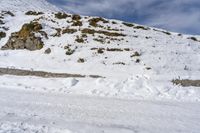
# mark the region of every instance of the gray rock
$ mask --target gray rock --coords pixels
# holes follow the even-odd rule
[[[51,53],[51,49],[49,48],[45,50],[45,54],[50,54]]]
[[[13,33],[6,44],[7,45],[5,45],[0,49],[5,50],[7,50],[12,49],[10,50],[19,49],[26,49],[32,51],[41,49],[43,46],[44,45],[41,39],[41,38],[33,36],[26,37],[25,39],[23,38],[18,38],[20,37],[16,36],[16,33]]]
[[[34,33],[35,33],[42,29],[41,25],[39,23],[35,22],[30,22],[32,23],[23,25],[22,29],[18,32],[12,33],[8,41],[1,49],[3,50],[7,50],[22,49],[26,49],[32,51],[37,50],[41,50],[39,49],[43,48],[44,43],[43,43],[41,38],[40,37],[36,37]]]

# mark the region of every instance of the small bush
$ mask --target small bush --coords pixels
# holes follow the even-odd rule
[[[0,41],[1,39],[6,37],[6,33],[4,32],[0,32]]]
[[[53,35],[51,36],[56,37],[60,37],[61,35],[61,31],[63,31],[59,28],[54,29],[56,30],[56,33]]]
[[[129,57],[133,58],[131,57],[137,57],[142,55],[140,53],[136,51],[136,52]]]
[[[85,59],[83,58],[79,58],[77,62],[80,63],[84,63],[85,61]]]
[[[108,48],[105,50],[115,52],[122,52],[123,50],[124,49],[116,48]]]
[[[106,36],[111,36],[115,37],[122,36],[127,36],[121,33],[113,32],[104,31],[100,30],[97,30],[99,31],[91,29],[87,28],[86,28],[82,30],[82,33],[85,34],[93,34],[97,33],[100,34],[104,34]]]
[[[20,30],[18,34],[19,36],[20,37],[25,38],[34,32],[38,32],[42,29],[42,25],[37,22],[31,22],[23,25],[21,30]]]
[[[42,12],[30,11],[29,11],[24,14],[26,15],[41,15],[45,13]]]
[[[113,21],[112,20],[112,24],[117,24],[117,22]]]
[[[16,16],[10,11],[3,11],[4,14],[7,14],[13,17]]]
[[[75,51],[75,50],[70,48],[69,46],[66,50],[67,50],[65,54],[68,55],[72,55]]]
[[[72,27],[73,26],[82,26],[84,24],[82,22],[78,20],[79,21],[73,21]]]
[[[184,87],[188,87],[192,86],[195,87],[200,87],[200,80],[196,80],[184,79],[180,80],[182,79],[175,79],[171,81],[173,82],[172,83],[176,85],[180,85]]]
[[[135,63],[136,61],[136,63],[140,63],[140,59],[136,59]]]
[[[77,21],[79,21],[81,18],[81,16],[76,14],[75,13],[72,17],[72,20]]]
[[[6,24],[3,22],[4,21],[0,19],[0,25]]]
[[[55,18],[60,19],[65,19],[71,15],[69,15],[65,13],[59,12],[55,14]]]
[[[113,65],[127,65],[123,62],[115,62],[117,63],[113,63]]]
[[[137,29],[148,30],[149,30],[149,28],[142,26],[136,26],[133,28]]]
[[[128,27],[133,27],[134,25],[134,24],[122,22],[124,23],[121,23]]]
[[[110,22],[102,18],[93,18],[89,20],[89,24],[94,27],[99,27],[101,25],[98,25],[98,21],[99,23],[100,21],[104,23],[108,23]]]
[[[198,39],[194,37],[190,37],[187,39],[190,39],[194,41],[198,41]]]
[[[149,67],[146,67],[147,70],[151,70],[153,68]]]
[[[98,54],[103,54],[104,53],[104,49],[103,48],[99,48],[97,51]]]
[[[95,38],[92,40],[99,42],[103,44],[105,43],[105,39],[101,39]]]
[[[51,49],[49,48],[45,50],[45,54],[50,54],[51,53]]]
[[[161,32],[167,35],[171,35],[171,33],[166,31],[163,31]]]
[[[72,34],[76,32],[78,31],[75,29],[74,29],[67,28],[63,30],[62,33],[63,34],[67,34],[65,33]]]
[[[78,37],[74,40],[79,43],[84,43],[84,39],[82,37],[76,36]]]
[[[128,48],[124,48],[125,51],[130,51],[132,49]]]
[[[171,33],[166,31],[156,30],[158,29],[153,29],[154,31],[161,32],[167,35],[171,35]],[[181,34],[180,33],[180,35],[181,35]]]

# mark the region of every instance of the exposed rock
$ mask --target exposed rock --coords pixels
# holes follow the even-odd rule
[[[74,40],[79,43],[84,43],[84,39],[82,37],[76,36],[78,37]]]
[[[74,29],[67,28],[63,30],[62,33],[62,34],[69,33],[67,34],[72,34],[78,31],[75,29]]]
[[[6,24],[3,22],[4,21],[0,19],[0,25]]]
[[[59,12],[55,14],[55,18],[60,19],[67,19],[65,18],[69,17],[71,16],[63,12]]]
[[[0,41],[1,39],[6,37],[6,33],[4,32],[0,32]]]
[[[30,11],[29,11],[24,14],[29,15],[37,15],[35,16],[40,15],[45,14],[42,12]]]
[[[108,23],[110,22],[102,18],[93,18],[89,20],[89,24],[94,27],[100,27],[102,26],[98,25],[98,21],[99,23],[100,21],[104,23]]]
[[[49,48],[45,50],[45,54],[50,54],[51,53],[51,49]]]
[[[84,63],[85,61],[85,59],[84,58],[80,58],[76,61],[79,63]]]
[[[180,85],[184,87],[190,87],[191,86],[196,87],[200,87],[200,80],[196,80],[184,79],[180,80],[182,79],[174,79],[176,80],[172,80],[172,83],[176,85]]]
[[[40,24],[37,22],[32,22],[28,24],[24,24],[22,28],[19,32],[12,33],[7,43],[0,49],[4,50],[13,49],[11,50],[18,49],[26,49],[31,51],[38,50],[42,48],[43,48],[44,43],[43,43],[41,38],[35,36],[35,33],[39,33],[39,32],[42,28],[41,24]]]
[[[99,30],[89,29],[90,28],[85,28],[84,30],[83,28],[81,32],[84,34],[93,34],[97,33],[100,34],[104,34],[106,36],[113,37],[117,37],[122,36],[123,37],[127,35],[124,34],[115,32],[111,32]]]
[[[79,21],[81,18],[81,16],[76,14],[75,13],[72,17],[72,20],[77,21]]]
[[[73,26],[82,26],[84,24],[80,21],[73,21],[72,27]]]
[[[135,25],[131,23],[122,22],[124,23],[121,23],[128,27],[133,27]]]

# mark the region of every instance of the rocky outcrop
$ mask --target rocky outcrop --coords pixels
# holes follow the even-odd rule
[[[26,49],[32,51],[37,50],[41,50],[39,49],[43,48],[44,43],[43,43],[41,38],[35,36],[35,33],[39,33],[39,32],[42,28],[41,24],[40,24],[37,22],[32,22],[28,24],[24,24],[22,28],[19,32],[12,33],[8,41],[1,49],[3,50],[7,50],[22,49]]]
[[[4,32],[0,32],[0,41],[1,39],[6,37],[6,33]]]

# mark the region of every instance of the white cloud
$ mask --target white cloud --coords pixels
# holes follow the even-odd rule
[[[66,10],[75,13],[86,15],[104,16],[104,17],[121,19],[125,20],[134,21],[137,23],[146,24],[151,26],[155,26],[168,29],[173,31],[189,33],[200,33],[200,27],[198,26],[200,21],[200,0],[48,0],[55,3],[56,3]]]

